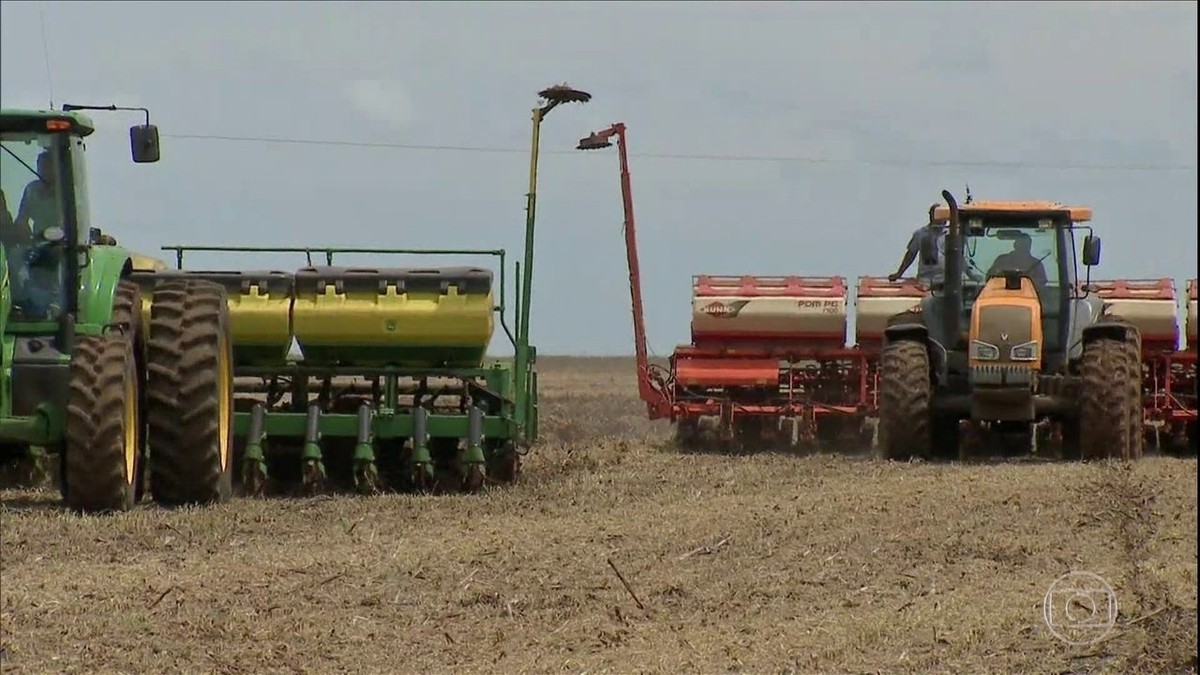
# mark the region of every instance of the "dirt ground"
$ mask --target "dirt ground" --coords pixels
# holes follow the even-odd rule
[[[667,445],[667,427],[649,423],[637,399],[631,360],[544,358],[541,367],[543,445],[529,456],[521,484],[476,496],[343,496],[295,500],[239,500],[217,508],[169,512],[149,505],[116,517],[76,517],[59,512],[55,493],[0,492],[0,638],[3,673],[532,672],[976,673],[1196,672],[1197,606],[1197,461],[1150,457],[1133,466],[1032,462],[891,465],[862,456],[759,454],[728,456],[682,452]],[[1112,587],[1119,608],[1114,629],[1093,645],[1071,646],[1051,634],[1043,617],[1043,597],[1058,577],[1075,569],[1096,573]],[[1055,616],[1079,619],[1056,593]],[[1101,635],[1078,626],[1068,635],[1084,641]]]

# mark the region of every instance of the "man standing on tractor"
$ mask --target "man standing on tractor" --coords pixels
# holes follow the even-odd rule
[[[936,262],[931,265],[924,260],[919,261],[917,276],[922,283],[929,284],[942,281],[943,277],[945,228],[943,223],[934,222],[934,214],[937,204],[929,206],[929,218],[927,224],[913,232],[901,262],[896,271],[888,276],[888,280],[893,282],[902,277],[915,260],[919,258],[922,245],[925,240],[932,239],[938,253]]]

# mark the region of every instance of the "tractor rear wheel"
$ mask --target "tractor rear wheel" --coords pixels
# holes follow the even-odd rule
[[[62,491],[67,506],[74,510],[85,512],[126,511],[133,507],[139,496],[137,487],[141,454],[142,427],[140,413],[141,381],[132,339],[121,330],[99,336],[85,336],[77,339],[71,363],[71,379],[66,424],[66,441],[64,449]]]
[[[196,280],[162,281],[153,292],[149,346],[148,411],[151,491],[156,501],[165,505],[206,504],[228,502],[232,492],[232,348],[225,289],[217,284]]]
[[[130,280],[123,279],[119,282],[114,295],[111,323],[132,336],[135,348],[140,354],[143,338],[143,331],[141,323],[141,309],[142,295],[139,286]]]
[[[143,296],[140,287],[133,281],[123,278],[118,284],[114,295],[111,324],[126,333],[131,339],[136,357],[139,386],[138,403],[138,410],[143,412],[139,421],[142,426],[140,438],[144,438],[146,431],[144,413],[146,409],[146,360],[145,331],[141,311]],[[140,500],[144,494],[146,481],[144,461],[138,460],[137,499]],[[139,454],[144,449],[139,447]]]
[[[1079,456],[1085,460],[1108,459],[1114,457],[1130,460],[1141,458],[1142,407],[1140,381],[1140,354],[1136,359],[1128,341],[1104,337],[1085,343],[1080,364],[1082,383],[1080,395],[1079,438]],[[1130,377],[1136,377],[1137,389],[1129,384]]]
[[[915,454],[923,455],[929,452],[931,443],[930,408],[932,393],[928,352],[923,344],[910,340],[900,340],[886,345],[882,351],[880,363],[881,376],[879,385],[880,407],[879,411],[881,450],[884,458],[892,460],[907,460]]]
[[[1128,390],[1129,404],[1128,412],[1129,418],[1128,432],[1129,436],[1129,454],[1127,459],[1140,459],[1144,453],[1145,443],[1145,416],[1143,394],[1143,372],[1142,349],[1140,332],[1126,320],[1122,319],[1117,321],[1127,328],[1127,338],[1123,343],[1126,374],[1125,381]]]
[[[1141,457],[1145,447],[1146,429],[1144,421],[1142,344],[1140,333],[1132,323],[1120,316],[1110,315],[1106,321],[1126,329],[1126,339],[1120,343],[1125,356],[1123,360],[1125,372],[1123,379],[1130,402],[1128,413],[1130,419],[1127,431],[1130,436],[1128,455],[1127,459],[1137,459]]]

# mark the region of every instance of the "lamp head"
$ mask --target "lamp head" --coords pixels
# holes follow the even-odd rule
[[[576,149],[581,150],[590,150],[601,149],[613,145],[606,135],[602,135],[597,133],[593,133],[586,137],[581,139]]]
[[[575,89],[564,83],[565,84],[556,85],[549,87],[539,92],[539,96],[554,105],[573,102],[584,103],[588,102],[591,98],[590,93]]]

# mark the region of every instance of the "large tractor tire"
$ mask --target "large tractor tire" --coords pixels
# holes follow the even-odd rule
[[[114,296],[111,324],[131,335],[135,349],[140,355],[144,336],[144,332],[141,320],[141,309],[142,295],[139,286],[130,280],[121,280],[118,284]]]
[[[1126,328],[1126,340],[1122,343],[1124,355],[1125,383],[1127,388],[1129,424],[1127,430],[1129,441],[1128,459],[1140,459],[1144,453],[1146,436],[1145,415],[1143,391],[1143,373],[1141,333],[1129,322],[1122,318],[1114,318],[1115,322]]]
[[[110,325],[126,333],[132,342],[137,364],[137,375],[139,383],[138,410],[142,412],[140,416],[141,432],[140,438],[144,438],[147,430],[145,417],[146,403],[146,351],[145,338],[146,328],[143,324],[141,309],[143,296],[140,287],[133,281],[122,278],[115,291]],[[145,447],[139,447],[139,454],[137,484],[137,499],[140,500],[144,494],[146,481],[144,455]]]
[[[154,500],[165,506],[223,503],[231,498],[233,462],[232,453],[232,348],[225,289],[214,283],[197,280],[172,280],[159,283],[153,294],[148,351],[147,419],[149,428],[150,487]]]
[[[910,340],[900,340],[886,345],[881,353],[879,395],[880,451],[886,460],[908,460],[915,454],[924,455],[929,452],[932,438],[930,407],[932,396],[929,356],[924,344]]]
[[[142,426],[140,415],[141,378],[131,336],[120,330],[97,336],[86,336],[76,339],[71,364],[71,377],[66,423],[66,441],[64,446],[62,493],[68,508],[84,512],[126,511],[133,507],[139,497],[138,480],[140,473]]]
[[[1108,459],[1117,457],[1128,460],[1141,458],[1143,444],[1142,435],[1141,366],[1135,342],[1132,349],[1129,340],[1101,337],[1085,343],[1080,364],[1082,382],[1080,394],[1080,414],[1078,422],[1079,457],[1084,460]],[[1136,388],[1129,383],[1132,377],[1136,383]]]

